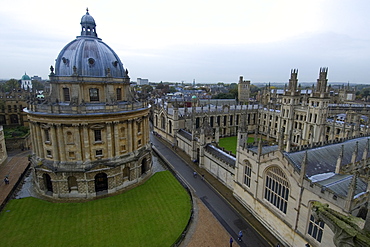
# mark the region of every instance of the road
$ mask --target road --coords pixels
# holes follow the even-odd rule
[[[160,141],[155,136],[151,136],[151,140],[155,147],[171,164],[177,173],[188,185],[192,189],[194,194],[204,203],[217,219],[234,239],[237,240],[239,231],[243,230],[243,238],[248,242],[248,246],[243,242],[238,242],[242,247],[246,246],[263,247],[274,246],[265,239],[238,213],[236,211],[231,204],[227,201],[206,181],[202,180],[199,175],[195,179],[193,175],[194,170],[182,159],[175,153],[173,149],[169,148]]]

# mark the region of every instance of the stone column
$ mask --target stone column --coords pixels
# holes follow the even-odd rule
[[[127,126],[128,126],[127,136],[128,152],[132,152],[133,150],[133,139],[134,141],[132,126],[133,121],[131,120],[132,119],[128,120]]]
[[[132,122],[132,141],[133,145],[132,146],[133,150],[136,150],[138,146],[137,142],[138,138],[137,139],[138,135],[138,131],[137,124],[138,118],[137,118],[133,121]]]
[[[87,124],[83,124],[83,130],[82,137],[83,135],[82,149],[82,153],[86,160],[86,161],[90,161],[90,146],[88,126]]]
[[[76,158],[77,160],[84,161],[83,153],[81,144],[81,140],[82,134],[80,132],[80,125],[78,124],[73,124],[71,125],[75,128],[74,129],[72,133],[75,138],[77,133],[76,144],[76,145],[78,152],[76,154]],[[77,128],[77,132],[76,130]]]
[[[114,152],[112,152],[116,155],[114,156],[119,156],[120,154],[120,147],[119,142],[120,138],[119,131],[119,121],[114,121],[113,124],[113,131],[114,137],[113,135],[114,143]]]
[[[60,161],[60,158],[58,150],[58,145],[56,129],[57,127],[56,125],[52,125],[50,129],[51,131],[51,137],[52,143],[51,141],[52,148],[52,152],[53,160]]]
[[[58,145],[59,147],[60,161],[66,161],[65,150],[65,145],[63,144],[67,143],[65,141],[65,136],[63,135],[62,126],[61,124],[56,124],[57,133]]]
[[[44,155],[44,150],[43,145],[44,141],[41,134],[41,125],[38,123],[36,123],[35,127],[34,127],[36,131],[34,132],[36,132],[36,136],[37,140],[40,140],[38,141],[37,142],[37,148],[39,153],[37,153],[38,156],[42,158],[46,157]]]
[[[108,158],[112,158],[114,153],[113,146],[114,146],[112,138],[112,122],[106,122],[106,129],[107,133],[106,138],[107,156]]]
[[[37,149],[39,148],[38,145],[35,140],[36,140],[37,136],[36,127],[35,128],[36,123],[32,122],[30,122],[31,139],[33,149],[33,153],[36,153],[34,154],[39,155],[40,151]],[[41,141],[40,139],[37,140]]]

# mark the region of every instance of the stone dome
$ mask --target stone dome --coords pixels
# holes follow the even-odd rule
[[[26,73],[22,76],[21,80],[31,80],[31,79]]]
[[[95,20],[94,19],[88,12],[81,18],[81,36],[77,36],[76,39],[71,42],[64,47],[59,54],[56,60],[55,67],[55,76],[76,76],[99,77],[108,77],[123,78],[127,77],[127,72],[124,68],[122,63],[117,54],[97,36]]]

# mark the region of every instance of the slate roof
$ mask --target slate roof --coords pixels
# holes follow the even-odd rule
[[[358,146],[358,152],[356,157],[356,161],[361,160],[365,149],[367,145],[368,137],[363,137],[361,138],[352,139],[344,142],[311,149],[307,150],[307,162],[306,173],[308,177],[318,174],[326,173],[331,172],[335,172],[336,164],[343,145],[344,149],[343,150],[342,166],[351,163],[352,156],[357,144]],[[300,170],[303,158],[306,151],[305,150],[292,153],[284,153],[285,157],[296,167]],[[370,156],[370,151],[366,157],[369,158]]]
[[[178,132],[178,134],[191,141],[192,139],[192,134],[182,129],[181,128]]]
[[[343,174],[339,174],[329,173],[327,174],[322,174],[325,175],[329,175],[324,178],[324,179],[317,181],[316,180],[316,176],[311,177],[310,179],[316,182],[321,185],[324,189],[328,189],[332,191],[337,195],[344,197],[346,197],[348,193],[350,185],[354,176],[355,175]],[[356,186],[355,195],[359,195],[367,191],[367,184],[363,181],[361,179],[357,178],[356,182]]]
[[[275,146],[263,146],[262,149],[262,154],[270,153],[271,152],[275,151],[279,149],[278,145],[273,145]],[[257,153],[258,151],[258,146],[254,146],[247,149],[251,150],[253,152]]]
[[[235,167],[236,162],[236,158],[229,154],[221,150],[210,144],[208,144],[205,149],[206,151],[219,159],[223,161],[229,165],[233,167]]]

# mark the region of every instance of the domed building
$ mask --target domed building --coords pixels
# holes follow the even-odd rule
[[[87,11],[81,20],[81,35],[64,47],[56,59],[55,68],[51,65],[49,78],[50,88],[43,101],[34,100],[30,102],[27,110],[32,137],[32,144],[33,154],[31,158],[32,168],[36,190],[43,195],[55,198],[93,198],[102,194],[110,194],[131,185],[138,183],[150,175],[152,163],[149,136],[149,110],[147,102],[137,102],[130,90],[130,79],[128,74],[117,54],[97,36],[95,20]]]
[[[25,90],[29,90],[32,89],[32,81],[30,77],[25,73],[22,77],[20,81],[21,84],[20,87]]]

